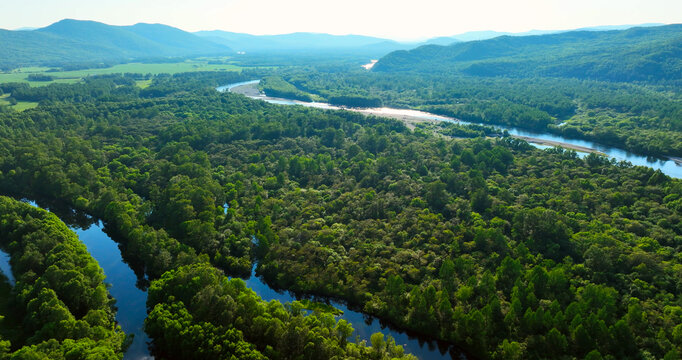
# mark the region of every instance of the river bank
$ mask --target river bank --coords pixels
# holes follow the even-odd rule
[[[620,161],[627,161],[633,165],[649,167],[658,170],[669,176],[676,178],[682,178],[682,158],[667,157],[659,158],[634,154],[625,150],[608,146],[591,141],[569,138],[549,133],[537,132],[520,128],[488,124],[476,124],[488,126],[495,128],[501,131],[507,131],[509,135],[539,146],[557,146],[585,153],[596,153]],[[416,110],[387,108],[371,108],[367,109],[353,108],[343,108],[325,103],[313,102],[305,102],[287,99],[268,97],[260,93],[257,88],[259,80],[253,80],[218,87],[215,89],[222,92],[227,91],[244,95],[251,98],[282,105],[298,105],[323,109],[352,111],[370,115],[397,119],[405,123],[408,128],[413,129],[420,123],[435,123],[443,121],[465,124],[475,124],[457,119]]]
[[[540,139],[524,136],[513,135],[512,137],[526,141],[530,143],[547,146],[556,147],[561,147],[567,149],[574,150],[580,152],[589,153],[593,153],[606,156],[606,154],[596,149],[581,146],[568,143],[561,142],[549,140]]]
[[[238,94],[272,103],[286,105],[299,105],[334,110],[344,110],[357,112],[369,116],[375,116],[395,119],[404,123],[410,130],[414,130],[419,124],[437,124],[443,121],[466,123],[456,119],[415,110],[405,109],[381,108],[346,108],[323,103],[307,102],[267,96],[258,89],[258,81],[250,81],[245,83],[233,84],[235,86],[228,86],[226,90]],[[606,155],[606,154],[594,148],[587,147],[559,141],[536,138],[530,136],[512,135],[512,137],[524,140],[530,143],[547,146],[556,146],[581,152],[588,153],[595,153],[601,155]],[[682,163],[682,159],[677,160]]]
[[[144,321],[147,316],[146,302],[147,298],[147,291],[138,288],[138,277],[125,261],[119,246],[104,230],[104,224],[98,220],[82,213],[82,218],[87,218],[86,222],[72,223],[64,213],[65,209],[54,212],[73,231],[77,234],[81,242],[85,244],[90,255],[98,262],[106,277],[105,282],[110,285],[109,292],[116,301],[116,320],[127,335],[133,335],[132,342],[123,356],[123,360],[153,360],[149,350],[149,344],[150,340],[144,330]],[[26,202],[33,206],[43,208],[51,212],[51,207],[37,205],[35,201],[23,199],[22,201]]]

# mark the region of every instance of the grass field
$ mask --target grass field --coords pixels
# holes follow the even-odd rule
[[[209,64],[209,59],[198,59],[181,62],[173,63],[134,63],[122,64],[107,68],[79,70],[77,71],[69,71],[47,72],[52,68],[44,67],[29,67],[17,69],[10,72],[4,73],[0,72],[0,83],[18,82],[27,83],[31,86],[43,86],[54,83],[76,83],[81,81],[85,77],[93,75],[99,75],[119,73],[159,74],[164,73],[172,74],[184,72],[205,71],[240,71],[242,67],[230,64]],[[0,96],[0,106],[9,106],[18,111],[34,108],[38,106],[38,102],[28,102],[20,101],[12,106],[8,99],[11,94],[5,94]],[[28,82],[27,77],[31,74],[45,74],[53,77],[54,81],[34,81]],[[136,82],[140,88],[146,88],[151,84],[151,80],[141,80]]]
[[[172,74],[184,72],[203,71],[217,71],[224,70],[239,71],[241,67],[230,64],[210,64],[205,60],[189,60],[184,62],[172,63],[132,63],[116,65],[112,67],[106,68],[71,71],[47,72],[50,68],[44,67],[34,67],[18,69],[8,73],[0,73],[0,83],[15,82],[24,82],[28,83],[32,86],[43,86],[54,82],[63,83],[72,83],[80,81],[82,78],[91,75],[97,75],[117,73],[130,73],[153,74],[167,73]],[[44,74],[54,77],[55,81],[37,82],[30,82],[26,79],[29,74]],[[147,85],[143,83],[142,86]]]
[[[0,97],[0,106],[8,106],[18,111],[22,111],[28,109],[34,108],[38,106],[38,102],[32,102],[20,101],[15,104],[16,105],[11,105],[11,103],[6,99],[11,95],[9,94],[5,94],[1,96]]]
[[[143,89],[149,87],[151,84],[152,80],[138,80],[137,82],[136,80],[136,84],[139,88]]]

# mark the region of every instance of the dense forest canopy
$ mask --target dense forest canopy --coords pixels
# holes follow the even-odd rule
[[[427,45],[408,51],[397,51],[383,57],[368,73],[357,66],[312,66],[279,69],[277,87],[264,87],[265,93],[292,95],[299,99],[323,99],[334,104],[355,107],[390,106],[404,108],[415,108],[472,122],[511,126],[554,133],[569,137],[586,139],[649,156],[682,156],[682,102],[680,98],[681,60],[680,42],[682,38],[681,24],[614,31],[576,31],[549,35],[517,37],[503,36],[487,40],[458,43],[448,46]]]
[[[123,76],[94,79],[78,85],[50,85],[40,90],[23,89],[25,96],[48,97],[35,110],[0,112],[0,188],[5,194],[51,199],[102,218],[123,243],[124,256],[141,277],[145,273],[151,280],[147,329],[153,340],[160,358],[246,356],[253,358],[359,357],[388,358],[406,355],[390,341],[373,335],[371,345],[347,341],[348,326],[324,314],[303,315],[298,304],[264,303],[238,280],[229,280],[219,269],[230,275],[247,274],[258,259],[258,273],[271,283],[291,290],[340,298],[399,327],[456,344],[476,358],[678,358],[682,350],[682,310],[680,306],[682,226],[682,183],[651,169],[612,161],[594,154],[581,159],[575,152],[558,149],[539,150],[513,138],[456,140],[409,129],[401,122],[348,112],[273,105],[214,90],[216,80],[234,82],[250,79],[251,73],[198,73],[155,77],[148,88],[141,90]],[[326,77],[300,79],[328,84]],[[371,81],[373,74],[356,81]]]

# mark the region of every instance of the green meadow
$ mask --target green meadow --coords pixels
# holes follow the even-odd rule
[[[203,71],[219,71],[224,70],[239,71],[242,67],[231,64],[209,64],[209,60],[188,60],[188,61],[173,63],[131,63],[121,64],[106,68],[88,69],[72,71],[53,71],[49,72],[50,68],[46,67],[29,67],[17,69],[6,73],[0,73],[0,83],[15,82],[24,82],[28,83],[32,86],[43,86],[54,82],[61,83],[75,83],[88,76],[118,73],[130,73],[153,74],[167,73],[172,74],[184,72]],[[54,81],[28,81],[27,78],[30,74],[45,74],[53,77]],[[149,84],[141,83],[142,87]]]
[[[21,111],[37,107],[38,103],[34,102],[20,101],[13,105],[7,100],[10,94],[5,94],[1,96],[0,97],[0,106],[9,106],[14,109],[18,111]]]

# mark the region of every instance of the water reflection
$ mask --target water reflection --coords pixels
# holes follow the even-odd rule
[[[116,300],[117,312],[117,320],[126,334],[134,334],[133,343],[125,354],[124,359],[136,360],[151,359],[148,344],[150,340],[143,330],[144,320],[147,316],[146,309],[147,294],[146,289],[147,280],[140,271],[134,272],[122,256],[121,246],[105,232],[105,227],[99,220],[64,207],[57,207],[41,200],[40,205],[59,216],[78,221],[77,225],[64,221],[75,231],[90,253],[98,262],[104,271],[107,283],[111,284],[110,293]],[[352,335],[368,342],[372,333],[381,332],[394,338],[397,344],[402,345],[406,351],[422,359],[439,359],[464,358],[463,354],[450,344],[429,340],[390,326],[376,318],[351,309],[344,303],[319,297],[312,297],[272,288],[256,275],[255,264],[248,279],[244,279],[247,285],[266,301],[277,300],[283,303],[306,298],[330,304],[344,312],[339,317],[351,323],[356,332]],[[34,206],[38,206],[34,201],[26,201]],[[254,236],[253,241],[257,241]]]

